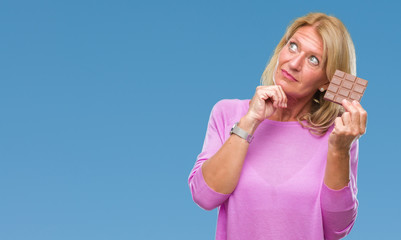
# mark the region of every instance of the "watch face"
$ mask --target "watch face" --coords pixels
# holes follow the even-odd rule
[[[234,129],[237,123],[235,123],[232,127],[230,131],[230,135],[231,134],[233,133],[233,129]]]

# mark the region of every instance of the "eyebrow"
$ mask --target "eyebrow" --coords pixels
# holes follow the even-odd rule
[[[323,60],[323,56],[314,51],[308,51],[313,55],[317,57],[321,60]],[[301,42],[295,37],[293,36],[289,39],[288,43],[289,42],[292,40],[296,41],[298,45],[299,44],[302,48],[302,46]]]

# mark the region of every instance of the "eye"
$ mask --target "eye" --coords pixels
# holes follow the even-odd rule
[[[309,59],[309,60],[312,64],[317,66],[319,64],[319,60],[314,56],[311,56]]]
[[[292,52],[296,52],[298,48],[296,44],[297,43],[291,42],[289,44],[289,50]]]

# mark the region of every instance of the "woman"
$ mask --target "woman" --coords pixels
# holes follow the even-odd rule
[[[365,133],[367,117],[367,113],[358,102],[343,102],[341,106],[323,99],[324,94],[336,69],[356,75],[355,50],[349,34],[344,25],[337,18],[320,13],[311,13],[294,21],[289,27],[277,47],[262,76],[263,85],[256,88],[255,94],[251,100],[221,100],[213,108],[209,121],[203,148],[189,177],[189,184],[193,199],[200,207],[209,210],[219,207],[216,235],[216,239],[308,239],[340,239],[349,233],[356,218],[358,205],[356,184],[358,155],[358,138]]]

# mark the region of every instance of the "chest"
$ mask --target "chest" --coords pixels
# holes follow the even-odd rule
[[[272,206],[276,209],[301,208],[317,204],[319,200],[319,195],[324,175],[327,155],[327,141],[324,139],[310,139],[294,134],[280,134],[276,136],[274,135],[255,136],[255,141],[249,147],[244,163],[240,179],[232,197],[239,203],[237,204],[246,203],[248,209],[255,205],[258,208],[268,208]]]

